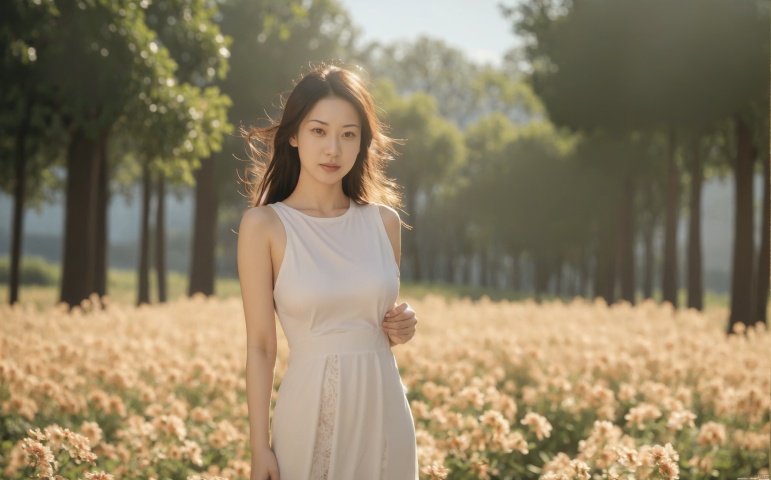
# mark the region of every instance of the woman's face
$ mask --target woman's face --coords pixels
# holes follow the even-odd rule
[[[319,182],[327,184],[336,184],[352,169],[360,149],[361,139],[361,122],[357,111],[348,101],[335,97],[326,97],[317,102],[300,124],[298,131],[290,140],[290,144],[298,149],[302,170]]]

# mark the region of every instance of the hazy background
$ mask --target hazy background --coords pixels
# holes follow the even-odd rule
[[[498,0],[465,1],[461,0],[392,0],[388,2],[341,0],[340,4],[348,11],[354,24],[362,30],[361,43],[373,41],[388,43],[396,41],[413,41],[422,35],[435,37],[462,51],[474,62],[499,66],[507,51],[522,44],[515,34],[510,21],[501,14]],[[730,284],[731,250],[733,235],[733,187],[729,178],[710,179],[704,188],[703,242],[705,287],[716,292],[728,292]],[[109,217],[110,265],[119,268],[135,267],[138,252],[140,208],[140,191],[136,186],[131,199],[120,196],[113,198]],[[60,205],[46,205],[39,211],[27,211],[25,221],[24,250],[26,255],[40,255],[52,261],[60,261],[63,225],[63,196],[59,196]],[[190,237],[192,230],[192,188],[167,195],[168,217],[169,269],[187,273],[190,259]],[[0,255],[7,255],[9,250],[9,231],[12,205],[10,195],[0,194]],[[223,275],[236,275],[235,265],[228,261],[219,263],[218,270]],[[687,228],[686,219],[682,219],[679,231],[679,246],[684,253]],[[762,179],[758,175],[755,196],[760,201]],[[685,268],[680,268],[681,276],[685,276]],[[758,210],[756,220],[759,226],[760,214]]]
[[[21,171],[27,184],[20,254],[44,257],[46,285],[59,285],[62,300],[73,305],[92,292],[106,292],[110,275],[123,274],[125,290],[137,289],[137,303],[151,301],[151,289],[165,302],[166,271],[176,274],[173,292],[216,294],[216,282],[236,282],[236,229],[249,202],[244,195],[245,146],[237,130],[279,115],[280,97],[308,67],[327,61],[360,66],[393,137],[407,139],[386,173],[403,188],[402,219],[416,228],[402,232],[401,280],[429,289],[478,287],[477,292],[502,290],[516,298],[600,296],[610,303],[648,298],[701,309],[705,292],[731,308],[731,322],[766,317],[768,291],[768,48],[768,2],[744,0],[729,4],[719,0],[575,2],[571,0],[445,1],[261,0],[160,0],[81,4],[19,0],[5,5],[2,33],[7,75],[0,79],[0,161],[0,277],[15,269],[13,193]],[[17,163],[25,151],[29,159],[22,169]],[[127,17],[120,13],[125,6],[137,14]]]

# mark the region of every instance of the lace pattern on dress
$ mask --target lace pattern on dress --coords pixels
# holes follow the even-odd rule
[[[310,480],[327,480],[332,447],[337,399],[337,385],[339,373],[339,363],[337,355],[331,355],[326,358],[321,396],[321,402],[317,428],[317,432],[312,461]]]
[[[385,478],[386,465],[387,463],[388,447],[387,438],[385,438],[384,441],[383,455],[382,458],[381,463],[380,480],[384,480]]]

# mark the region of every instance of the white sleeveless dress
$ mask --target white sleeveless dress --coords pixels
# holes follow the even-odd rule
[[[274,305],[289,346],[288,368],[280,385],[271,423],[272,443],[282,480],[410,480],[418,478],[418,470],[414,422],[388,338],[381,328],[382,318],[396,300],[399,290],[399,273],[378,206],[374,204],[361,205],[350,199],[350,208],[342,216],[323,218],[310,216],[279,202],[270,205],[280,217],[286,232],[286,250],[274,288]]]

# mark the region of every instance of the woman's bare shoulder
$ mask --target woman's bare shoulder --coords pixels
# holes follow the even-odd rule
[[[266,234],[270,235],[278,225],[280,220],[273,208],[267,205],[264,205],[250,208],[243,213],[240,225],[239,232],[246,230],[251,234]]]
[[[386,227],[398,228],[401,222],[399,214],[395,209],[390,206],[382,204],[376,204],[380,212],[382,218]]]

